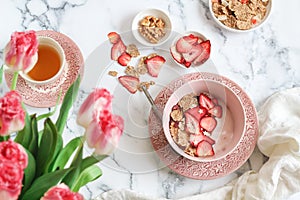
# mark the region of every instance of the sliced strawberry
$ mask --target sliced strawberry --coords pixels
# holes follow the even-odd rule
[[[183,36],[183,39],[187,42],[192,45],[196,45],[198,43],[199,39],[199,37],[192,34],[187,35],[189,36]]]
[[[204,107],[205,108],[208,110],[212,109],[215,105],[214,104],[210,98],[206,95],[202,93],[201,93],[199,97],[199,102],[200,106]]]
[[[215,128],[217,124],[217,122],[215,118],[214,117],[206,116],[207,117],[203,117],[200,121],[199,125],[205,130],[208,132],[212,132]]]
[[[185,130],[190,133],[197,134],[200,132],[199,121],[192,115],[187,112],[185,114]]]
[[[217,105],[212,108],[213,109],[208,110],[209,113],[214,116],[218,118],[221,118],[222,116],[222,107],[219,105]]]
[[[209,40],[205,40],[207,41],[202,42],[199,44],[202,48],[202,50],[200,54],[199,54],[197,58],[194,59],[193,64],[198,65],[202,64],[209,59],[210,55],[211,47],[210,41]]]
[[[219,103],[218,104],[218,99],[217,98],[214,98],[210,100],[215,104],[213,105],[218,105]]]
[[[123,66],[127,66],[131,59],[131,55],[125,52],[124,52],[119,56],[118,61],[118,63]]]
[[[151,75],[153,77],[158,77],[158,75],[162,66],[166,61],[163,56],[156,55],[156,56],[146,59],[145,62],[146,66],[148,70],[149,75]]]
[[[198,39],[196,38],[189,39],[191,38],[187,36],[183,36],[185,37],[181,37],[176,43],[176,50],[180,53],[186,53],[190,51],[193,47],[195,43],[196,43]]]
[[[184,60],[181,54],[177,51],[175,46],[172,46],[170,49],[171,54],[175,61],[181,64],[185,61]]]
[[[202,54],[203,50],[202,46],[199,44],[200,45],[196,45],[191,48],[188,52],[184,53],[182,53],[182,55],[186,62],[193,62],[197,57],[198,59],[198,56]]]
[[[187,67],[185,68],[189,68],[190,67],[192,63],[191,62],[187,62],[184,60],[183,64]]]
[[[213,156],[215,154],[212,146],[210,143],[204,140],[200,142],[197,147],[196,151],[196,155],[199,156],[203,157],[204,156]]]
[[[211,144],[211,145],[215,144],[215,140],[214,140],[208,136],[207,136],[202,133],[198,134],[190,134],[190,142],[192,146],[197,147],[197,146],[200,142],[204,140]]]
[[[180,106],[177,104],[175,104],[172,108],[172,110],[176,110],[180,109]]]
[[[192,108],[191,108],[186,111],[188,113],[195,117],[199,122],[201,118],[206,115],[207,111],[207,109],[203,107],[197,107],[199,106]]]
[[[124,44],[122,40],[120,40],[112,46],[111,51],[111,59],[114,60],[118,60],[119,56],[126,51],[126,46]]]
[[[125,75],[123,76],[118,77],[119,82],[131,93],[133,94],[136,93],[140,80],[139,82],[139,78],[135,77],[136,76]]]
[[[109,40],[112,44],[116,44],[120,39],[120,35],[118,33],[114,32],[109,32],[111,33],[107,33],[109,34],[107,35],[109,39]]]
[[[249,0],[241,0],[239,1],[243,4],[247,4]]]

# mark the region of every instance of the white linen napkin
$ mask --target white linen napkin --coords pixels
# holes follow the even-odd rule
[[[291,195],[300,192],[300,88],[292,88],[275,94],[270,97],[261,108],[258,113],[259,123],[259,130],[260,134],[257,145],[261,152],[265,155],[269,157],[268,161],[264,164],[258,172],[252,171],[245,172],[242,176],[234,180],[227,185],[215,190],[197,195],[183,198],[179,200],[217,200],[224,199],[237,200],[244,199],[249,200],[254,199],[275,200],[288,199]],[[136,193],[133,191],[125,190],[114,190],[106,192],[100,195],[96,200],[152,200],[156,199],[161,200],[166,200],[163,198],[155,198]]]

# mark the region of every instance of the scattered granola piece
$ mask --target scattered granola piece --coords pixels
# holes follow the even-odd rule
[[[137,45],[131,44],[127,46],[126,51],[127,53],[133,57],[138,57],[140,54],[140,52],[139,52],[137,47],[135,46]]]
[[[150,88],[150,83],[148,82],[141,82],[138,86],[138,90],[141,91],[142,91],[142,86],[145,86],[147,90],[148,89]]]
[[[107,73],[111,76],[116,77],[118,74],[118,72],[116,71],[110,71]]]
[[[139,74],[133,66],[127,66],[125,70],[125,74],[137,77],[139,77]]]
[[[147,56],[143,56],[145,57],[141,57],[137,66],[137,69],[138,73],[142,75],[147,73],[148,71],[146,66],[145,63],[144,63],[147,58]]]
[[[148,55],[146,59],[149,59],[158,55],[157,53],[152,53]]]

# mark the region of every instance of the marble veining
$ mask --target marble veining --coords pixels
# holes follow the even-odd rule
[[[253,101],[257,110],[271,94],[281,90],[300,86],[300,72],[299,68],[300,58],[300,27],[295,25],[298,24],[297,9],[300,5],[300,1],[287,0],[283,1],[273,1],[274,8],[270,19],[263,27],[252,32],[241,34],[234,33],[224,30],[214,23],[208,9],[208,0],[146,0],[134,1],[106,0],[102,1],[90,0],[15,0],[1,2],[0,15],[0,64],[3,63],[3,49],[8,41],[11,33],[14,31],[50,29],[64,33],[76,42],[88,64],[90,56],[98,46],[107,48],[107,32],[116,31],[120,33],[129,33],[131,26],[131,21],[137,12],[147,8],[157,8],[166,11],[169,15],[173,24],[174,31],[179,32],[194,30],[201,32],[209,38],[212,44],[211,63],[218,73],[229,78],[241,86],[247,93]],[[103,172],[103,176],[96,181],[87,185],[80,191],[87,199],[91,199],[104,192],[113,189],[129,189],[155,197],[164,197],[173,199],[201,193],[222,186],[249,169],[258,170],[267,158],[256,149],[248,161],[234,173],[216,180],[203,181],[190,179],[179,175],[173,172],[160,161],[153,150],[147,132],[147,125],[150,106],[141,93],[136,99],[125,99],[126,103],[131,100],[135,106],[122,108],[119,101],[115,101],[115,111],[126,116],[127,128],[119,148],[115,153],[99,164]],[[94,80],[84,79],[84,87],[80,89],[79,94],[72,111],[64,134],[67,142],[75,135],[82,135],[84,130],[76,125],[76,114],[82,102],[93,88],[102,86],[100,74]],[[107,65],[107,54],[101,52],[98,59],[103,58],[103,63],[95,66],[89,66],[84,70],[86,75],[91,69],[100,73]],[[150,92],[155,96],[164,84],[163,80],[157,88],[153,88]],[[47,112],[52,109],[42,109],[28,108],[29,112]],[[1,83],[0,92],[1,96],[9,89]],[[120,87],[116,89],[121,94],[115,95],[118,99],[125,93]],[[178,68],[174,68],[179,74],[186,72]],[[91,153],[91,149],[85,148],[86,154]],[[200,67],[193,71],[202,71]],[[136,150],[142,151],[132,153]],[[98,80],[97,85],[93,84]]]

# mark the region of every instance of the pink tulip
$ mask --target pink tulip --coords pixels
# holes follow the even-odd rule
[[[28,163],[28,158],[27,154],[24,149],[21,145],[13,141],[9,140],[10,141],[5,141],[0,143],[0,160],[3,162],[11,162],[15,164],[13,165],[18,165],[22,170],[26,168]]]
[[[108,110],[102,110],[100,113],[99,117],[95,115],[93,121],[91,122],[86,130],[85,135],[87,142],[88,146],[91,148],[95,148],[95,153],[99,155],[107,155],[112,153],[118,145],[118,143],[122,134],[124,126],[124,121],[120,116],[114,115]]]
[[[81,194],[70,191],[70,190],[67,185],[66,185],[62,183],[62,184],[53,187],[48,190],[41,199],[42,200],[84,200],[83,196]]]
[[[93,115],[99,115],[99,111],[106,109],[111,110],[111,107],[112,97],[109,92],[105,89],[95,89],[87,98],[83,103],[80,108],[77,117],[77,123],[82,126],[86,128],[88,127],[90,123],[93,119]]]
[[[6,46],[4,50],[4,55],[5,63],[11,70],[16,71],[23,71],[26,73],[32,69],[37,60],[38,55],[37,54],[38,46],[38,42],[37,37],[35,31],[29,31],[25,32],[15,32],[13,33],[9,42]]]
[[[9,134],[20,130],[24,128],[25,122],[25,112],[22,107],[21,102],[22,99],[20,95],[15,91],[11,91],[7,93],[6,93],[4,97],[0,98],[0,136],[4,136],[9,135]]]
[[[13,162],[9,162],[1,160],[0,161],[0,199],[7,200],[17,200],[20,194],[22,186],[23,173],[23,169],[21,169],[19,165],[18,165]]]

